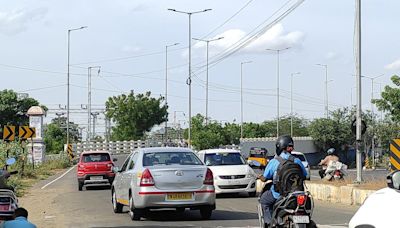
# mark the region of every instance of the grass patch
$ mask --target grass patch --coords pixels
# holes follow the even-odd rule
[[[20,170],[18,175],[12,175],[8,180],[9,185],[14,187],[16,191],[17,196],[20,197],[24,195],[30,187],[31,187],[39,181],[44,180],[62,170],[71,166],[71,162],[66,158],[64,159],[47,161],[39,165],[35,165],[35,167],[33,170],[32,164],[28,164],[24,167],[24,171]],[[9,171],[14,171],[12,166]]]

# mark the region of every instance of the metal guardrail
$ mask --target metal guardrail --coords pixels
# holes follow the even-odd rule
[[[74,144],[73,145],[73,150],[75,154],[79,154],[85,151],[108,151],[112,153],[113,154],[119,154],[130,153],[134,150],[138,148],[151,147],[156,147],[163,146],[159,143],[157,142],[147,141],[143,141],[140,140],[136,141],[121,141],[99,142],[85,142]]]

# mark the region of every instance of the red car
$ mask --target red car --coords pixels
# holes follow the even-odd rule
[[[88,151],[80,154],[80,157],[78,165],[77,172],[78,185],[79,191],[82,191],[83,186],[89,184],[109,184],[111,185],[114,179],[115,175],[114,171],[113,173],[114,161],[118,161],[116,158],[112,159],[110,153],[105,151]]]

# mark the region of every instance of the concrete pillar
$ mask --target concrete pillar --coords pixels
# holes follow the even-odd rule
[[[28,140],[29,143],[27,147],[28,151],[28,155],[27,157],[29,162],[35,161],[33,162],[36,164],[42,163],[45,159],[45,146],[43,138],[43,116],[45,115],[45,111],[39,106],[33,106],[28,110],[27,114],[29,117],[29,127],[31,127],[35,128],[36,137],[31,140]],[[32,144],[33,142],[33,146],[32,148]],[[32,150],[33,147],[33,152]],[[32,158],[33,155],[33,160]]]

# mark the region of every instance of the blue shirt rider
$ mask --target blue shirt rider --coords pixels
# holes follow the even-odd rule
[[[263,193],[260,199],[260,202],[263,209],[264,219],[265,224],[270,224],[271,220],[273,207],[276,200],[280,198],[280,193],[276,192],[274,186],[272,185],[271,189]],[[291,154],[294,148],[294,144],[293,139],[289,136],[282,136],[277,139],[276,144],[276,151],[277,155],[287,160]],[[280,164],[278,160],[274,158],[274,159],[270,160],[264,172],[264,174],[259,176],[260,180],[264,181],[273,179],[273,178],[277,171]],[[300,159],[296,158],[293,161],[301,167],[304,176],[307,176],[307,171],[302,163]]]
[[[21,207],[19,208],[17,208],[14,213],[14,220],[6,221],[4,223],[2,227],[5,228],[36,228],[36,225],[35,225],[27,220],[28,216],[28,214],[27,210]]]

